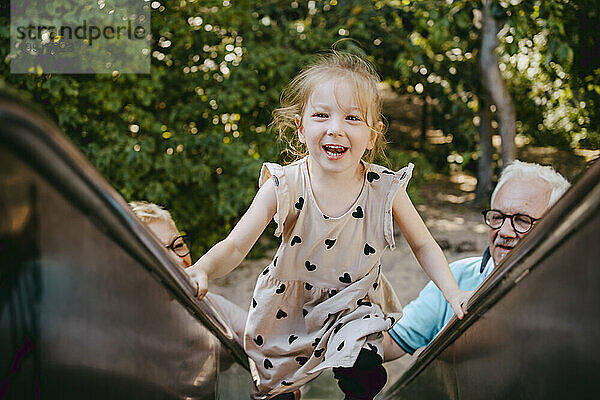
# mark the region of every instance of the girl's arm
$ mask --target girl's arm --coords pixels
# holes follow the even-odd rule
[[[439,288],[459,319],[463,318],[465,311],[462,305],[466,306],[466,302],[472,293],[460,290],[449,268],[448,263],[440,247],[431,235],[411,201],[406,191],[401,189],[397,193],[393,202],[393,216],[422,268],[426,273]]]
[[[208,291],[208,281],[225,275],[230,272],[240,264],[258,239],[276,212],[276,196],[273,180],[269,179],[261,186],[249,208],[227,237],[215,245],[196,262],[186,270],[192,279],[197,284],[198,290],[197,296],[201,300]]]

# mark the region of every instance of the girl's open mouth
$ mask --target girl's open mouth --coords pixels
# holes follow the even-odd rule
[[[334,160],[342,158],[345,153],[348,149],[349,148],[341,145],[335,145],[331,144],[329,145],[323,145],[322,147],[326,154],[328,158]]]

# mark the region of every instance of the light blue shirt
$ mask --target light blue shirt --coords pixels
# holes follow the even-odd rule
[[[418,297],[403,308],[403,316],[388,332],[395,341],[409,354],[413,354],[415,350],[430,343],[439,333],[455,314],[436,285],[431,280],[420,293]],[[477,289],[493,269],[493,261],[489,255],[489,250],[486,250],[483,257],[472,257],[456,261],[450,264],[451,270],[461,290],[469,291]]]

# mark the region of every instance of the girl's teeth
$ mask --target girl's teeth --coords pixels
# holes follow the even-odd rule
[[[330,158],[335,158],[333,159],[341,158],[345,152],[346,152],[347,148],[343,146],[333,145],[326,145],[322,147],[324,148],[323,149]]]
[[[330,152],[343,153],[346,149],[345,147],[341,146],[323,146],[326,151]]]

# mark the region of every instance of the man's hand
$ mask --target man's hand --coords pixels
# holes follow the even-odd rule
[[[384,338],[382,343],[384,355],[384,362],[392,361],[407,354],[396,342],[391,336],[388,332],[383,332]]]
[[[467,313],[466,308],[469,298],[473,295],[474,291],[466,291],[458,290],[446,298],[448,302],[452,308],[455,314],[459,319],[463,319],[465,314]]]

